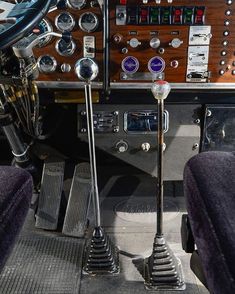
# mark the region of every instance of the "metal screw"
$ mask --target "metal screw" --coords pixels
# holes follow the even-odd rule
[[[81,115],[84,116],[86,116],[86,111],[81,111]]]
[[[200,124],[200,119],[196,119],[195,122],[196,124]]]
[[[88,131],[84,128],[82,128],[81,131],[82,133],[86,133]]]
[[[199,148],[199,144],[197,143],[195,143],[192,148],[194,150],[198,149]]]
[[[120,115],[119,114],[119,111],[115,111],[112,113],[116,116]]]

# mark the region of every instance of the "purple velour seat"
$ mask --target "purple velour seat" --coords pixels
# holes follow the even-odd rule
[[[2,269],[12,249],[17,236],[23,224],[29,208],[32,195],[33,182],[30,174],[24,170],[20,168],[13,167],[7,166],[1,166],[0,169],[0,270]]]
[[[187,204],[188,214],[192,231],[202,265],[209,291],[214,294],[235,294],[235,153],[231,152],[204,152],[195,156],[189,160],[185,167],[184,176],[184,188]]]

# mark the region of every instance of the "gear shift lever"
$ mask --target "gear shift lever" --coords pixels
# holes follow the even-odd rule
[[[180,260],[174,256],[173,252],[171,251],[164,238],[163,231],[163,164],[164,140],[164,128],[163,124],[164,120],[164,101],[169,94],[171,89],[169,84],[165,81],[154,82],[151,89],[154,97],[158,102],[158,180],[157,207],[157,231],[154,239],[152,255],[145,260],[145,284],[147,289],[154,290],[185,290],[185,284],[183,280],[182,268]]]
[[[91,83],[97,76],[99,71],[98,66],[94,60],[89,58],[80,58],[75,65],[75,72],[80,80],[85,81],[85,95],[86,105],[87,121],[88,137],[89,151],[91,175],[91,180],[92,184],[91,191],[94,208],[95,222],[95,226],[92,238],[86,247],[84,266],[83,271],[88,274],[115,274],[119,272],[118,257],[118,252],[115,246],[111,242],[101,226],[101,222],[97,176],[95,145],[93,114],[92,100]]]

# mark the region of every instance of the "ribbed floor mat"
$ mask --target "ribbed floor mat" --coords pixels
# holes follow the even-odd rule
[[[78,294],[80,285],[82,248],[83,250],[82,242],[81,240],[62,237],[50,236],[33,233],[26,235],[21,236],[16,245],[12,254],[0,276],[0,293],[9,294]]]

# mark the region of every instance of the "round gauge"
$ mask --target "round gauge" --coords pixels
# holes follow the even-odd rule
[[[40,35],[44,33],[50,32],[54,31],[53,30],[52,26],[48,20],[44,19],[42,19],[42,21],[33,29],[33,33],[37,35]],[[52,37],[53,36],[48,36],[42,39],[41,39],[38,45],[38,47],[43,47],[45,46],[51,41]]]
[[[81,9],[86,5],[86,0],[68,0],[68,3],[71,8],[78,9],[80,10]]]
[[[42,73],[51,73],[55,71],[57,66],[57,62],[56,62],[55,58],[49,55],[43,55],[38,58],[37,63],[39,70]]]
[[[73,17],[70,13],[66,12],[63,12],[57,16],[55,20],[55,24],[58,29],[59,30],[63,32],[66,31],[72,31],[75,25],[75,21]]]
[[[71,56],[74,52],[76,48],[75,42],[71,41],[68,43],[67,43],[62,39],[61,39],[57,41],[55,46],[56,50],[60,55],[65,56]]]
[[[92,32],[96,30],[99,24],[98,18],[94,13],[90,12],[86,12],[81,15],[79,19],[79,27],[85,32]]]

